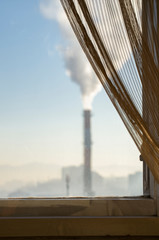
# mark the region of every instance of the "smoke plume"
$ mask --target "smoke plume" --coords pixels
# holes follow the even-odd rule
[[[81,48],[75,36],[71,27],[64,11],[61,5],[59,0],[42,0],[40,3],[40,10],[44,17],[57,21],[61,30],[63,37],[64,41],[63,45],[58,47],[58,49],[61,54],[63,58],[65,63],[66,73],[72,80],[74,82],[78,84],[79,85],[82,97],[83,105],[84,109],[91,109],[91,107],[93,99],[97,93],[101,90],[101,85],[92,69]]]

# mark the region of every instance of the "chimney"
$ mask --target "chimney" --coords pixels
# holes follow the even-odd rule
[[[91,136],[90,123],[91,111],[89,110],[84,110],[84,195],[88,195],[86,196],[92,195],[92,188],[91,171]]]

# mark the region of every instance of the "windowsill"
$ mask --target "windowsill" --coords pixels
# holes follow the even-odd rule
[[[36,217],[32,218],[30,217],[26,218],[0,218],[0,226],[1,230],[0,233],[0,237],[15,237],[36,236],[40,237],[44,236],[67,237],[86,236],[84,237],[91,236],[124,236],[159,236],[159,218],[155,217]]]
[[[111,197],[105,198],[101,197],[81,198],[82,197],[76,198],[37,198],[15,199],[0,199],[0,237],[8,237],[12,236],[16,237],[25,236],[104,236],[108,235],[113,236],[124,236],[128,235],[137,236],[155,236],[159,235],[159,219],[156,212],[156,203],[154,199],[146,197]]]
[[[57,216],[57,217],[64,216],[79,216],[83,217],[85,216],[89,217],[94,216],[155,216],[156,214],[155,200],[151,198],[141,197],[114,197],[110,198],[110,197],[105,198],[101,197],[80,198],[69,197],[71,198],[37,198],[15,199],[0,199],[0,217],[42,217],[46,216],[50,217]]]

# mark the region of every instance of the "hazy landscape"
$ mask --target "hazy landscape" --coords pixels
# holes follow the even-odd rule
[[[70,166],[61,168],[57,165],[39,164],[29,164],[18,166],[12,166],[4,165],[0,167],[1,184],[0,185],[0,198],[11,197],[48,197],[73,196],[84,196],[83,185],[83,166]],[[142,172],[137,172],[122,177],[116,176],[102,177],[98,172],[92,171],[92,195],[97,196],[133,196],[142,195]],[[66,179],[69,175],[69,192],[67,192],[66,185]]]

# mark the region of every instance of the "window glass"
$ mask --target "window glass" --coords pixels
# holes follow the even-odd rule
[[[139,153],[128,133],[101,86],[97,81],[81,50],[70,37],[71,31],[66,24],[62,13],[55,0],[47,1],[6,0],[0,2],[0,34],[1,38],[0,51],[0,156],[0,197],[22,197],[37,196],[41,197],[78,196],[107,196],[142,195],[142,164],[139,160]],[[84,116],[87,110],[90,114],[90,122],[85,124]],[[89,160],[84,159],[84,152],[87,148],[91,151],[85,155],[91,154]]]

